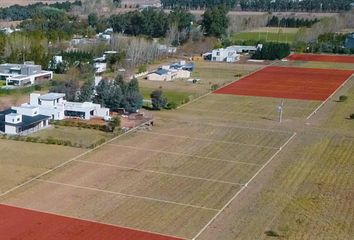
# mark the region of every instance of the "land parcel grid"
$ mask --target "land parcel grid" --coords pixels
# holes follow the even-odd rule
[[[291,137],[293,133],[254,128],[215,126],[211,124],[202,124],[198,121],[187,123],[170,123],[161,121],[155,125],[152,131],[140,130],[115,140],[91,153],[74,160],[69,164],[4,197],[2,203],[56,214],[75,217],[172,236],[191,239],[219,212],[272,156],[277,153],[282,145]]]
[[[253,96],[280,98],[291,99],[320,101],[324,101],[344,83],[354,72],[349,70],[322,69],[304,68],[270,66],[245,77],[214,92],[218,94],[227,94]]]

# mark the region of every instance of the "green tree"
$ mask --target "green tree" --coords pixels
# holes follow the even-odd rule
[[[165,98],[161,89],[157,89],[159,90],[154,90],[150,95],[150,96],[152,103],[152,108],[155,110],[160,110],[165,107],[167,103],[167,99]]]
[[[97,27],[96,26],[98,23],[98,17],[97,13],[90,13],[88,16],[88,24],[93,27]]]
[[[140,109],[143,105],[143,98],[139,90],[139,84],[137,79],[132,79],[129,83],[125,83],[122,79],[123,78],[119,75],[121,77],[117,77],[121,80],[118,81],[122,84],[121,86],[123,94],[123,98],[121,102],[121,107],[123,108],[127,111],[131,113],[135,112]]]
[[[96,88],[96,97],[95,102],[99,103],[106,107],[111,109],[112,110],[116,110],[120,108],[121,102],[123,97],[121,88],[120,87],[115,80],[110,81],[108,80],[102,80],[98,85]]]
[[[227,15],[228,12],[226,8],[222,6],[218,6],[220,7],[213,7],[206,10],[202,16],[202,26],[207,36],[211,36],[220,37],[225,34],[229,24],[229,19]]]
[[[93,78],[90,78],[84,83],[80,90],[79,101],[82,102],[87,102],[92,101],[92,100],[94,93],[95,87],[95,83]]]

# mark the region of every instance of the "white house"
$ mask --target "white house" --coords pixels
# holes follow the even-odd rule
[[[49,71],[43,71],[41,65],[36,65],[32,62],[26,62],[23,64],[10,64],[8,63],[4,64],[0,64],[0,80],[6,81],[6,85],[18,86],[22,86],[31,85],[44,80],[49,80],[53,78],[53,72]]]
[[[58,93],[50,93],[42,95],[33,92],[30,96],[30,102],[23,104],[19,107],[14,107],[14,109],[17,109],[25,107],[37,107],[40,114],[50,117],[50,119],[55,120],[63,120],[64,118],[77,117],[82,119],[89,120],[93,117],[107,118],[109,115],[109,109],[101,107],[99,104],[95,104],[91,102],[85,102],[81,103],[75,102],[71,102],[64,100],[66,94]]]
[[[147,75],[147,80],[156,81],[171,81],[175,79],[186,79],[190,78],[191,74],[191,73],[194,69],[194,64],[192,63],[186,63],[185,61],[181,61],[178,63],[174,63],[170,65],[166,65],[162,66],[155,71],[154,71]]]
[[[226,48],[214,49],[211,53],[211,61],[220,62],[228,62],[230,63],[239,61],[242,53],[250,53],[255,52],[258,48],[262,48],[262,45],[252,46],[244,46],[234,45]]]
[[[39,107],[27,106],[25,107],[21,107],[14,109],[15,108],[10,109],[0,112],[0,133],[4,134],[13,135],[26,135],[40,130],[44,128],[48,127],[50,117],[43,115],[39,114]]]

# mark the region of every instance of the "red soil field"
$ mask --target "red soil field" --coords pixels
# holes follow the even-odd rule
[[[181,239],[172,237],[119,227],[82,220],[29,210],[0,204],[0,239],[3,240],[179,240]]]
[[[309,61],[328,62],[347,63],[354,63],[354,56],[340,55],[333,55],[313,54],[292,54],[286,58],[287,60],[302,61]]]
[[[342,83],[352,75],[354,71],[344,70],[322,69],[305,68],[281,67],[271,66],[249,75],[222,88],[215,91],[213,93],[222,94],[227,94],[251,96],[269,97],[290,99],[311,100],[318,100],[322,101],[327,99]]]

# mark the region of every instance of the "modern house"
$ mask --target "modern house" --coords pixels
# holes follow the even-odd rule
[[[26,62],[23,64],[10,64],[8,63],[4,64],[0,64],[0,80],[5,81],[7,86],[11,85],[14,86],[22,86],[31,85],[37,83],[41,81],[48,80],[52,79],[54,73],[50,71],[43,71],[41,65],[36,65],[32,62]]]
[[[226,48],[221,48],[212,50],[212,51],[213,52],[204,54],[204,58],[209,59],[212,61],[219,62],[226,62],[231,63],[239,61],[242,53],[252,53],[256,51],[257,49],[262,47],[261,45],[255,46],[245,46],[233,45],[235,46],[230,46]]]
[[[175,79],[185,79],[190,78],[191,74],[191,73],[194,69],[194,64],[192,63],[186,63],[185,61],[181,61],[178,63],[174,63],[170,65],[167,65],[163,66],[152,72],[147,75],[147,80],[156,81],[171,81]]]
[[[77,102],[70,102],[65,100],[65,94],[59,93],[50,93],[42,95],[33,92],[30,96],[30,102],[23,104],[19,107],[14,107],[15,110],[25,107],[34,107],[38,108],[39,114],[47,116],[53,120],[62,120],[66,118],[80,118],[85,120],[89,120],[93,117],[106,118],[109,116],[109,108],[104,108],[99,104],[95,104],[91,102],[85,102],[81,103]]]
[[[348,35],[345,41],[345,47],[347,48],[354,49],[354,33],[350,33],[352,34]]]
[[[38,113],[40,108],[31,106],[25,106],[23,107],[13,108],[0,112],[0,133],[4,134],[13,135],[26,135],[40,130],[44,128],[48,127],[50,117]]]

